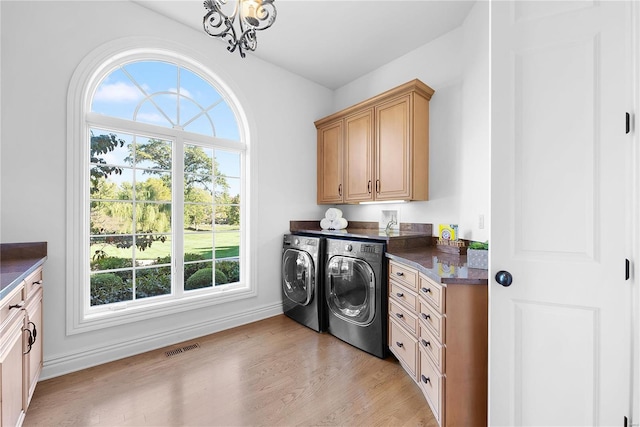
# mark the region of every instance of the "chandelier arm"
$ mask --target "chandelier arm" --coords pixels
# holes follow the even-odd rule
[[[233,13],[228,16],[222,10],[222,6],[226,4],[228,0],[205,0],[203,4],[208,11],[203,18],[203,27],[205,32],[212,37],[219,37],[228,42],[227,50],[232,53],[238,48],[241,58],[245,57],[245,50],[255,51],[257,44],[256,31],[260,31],[271,27],[275,21],[277,15],[274,0],[236,0]],[[239,31],[234,25],[237,17]]]

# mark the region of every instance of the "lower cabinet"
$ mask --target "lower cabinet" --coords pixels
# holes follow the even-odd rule
[[[0,427],[18,426],[22,424],[42,369],[43,358],[42,345],[42,270],[38,269],[0,301]]]
[[[405,370],[419,386],[440,426],[487,426],[488,325],[487,286],[475,284],[442,284],[434,281],[414,268],[395,261],[389,261],[389,348],[398,359]]]

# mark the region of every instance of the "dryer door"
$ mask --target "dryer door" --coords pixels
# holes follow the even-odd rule
[[[370,265],[363,260],[344,256],[334,256],[329,261],[327,267],[326,297],[329,310],[335,315],[343,319],[361,326],[366,326],[371,323],[375,315],[375,275]]]
[[[282,267],[282,284],[284,296],[297,304],[304,305],[308,305],[311,301],[313,297],[314,281],[314,263],[310,254],[304,251],[296,249],[286,249],[283,254]]]

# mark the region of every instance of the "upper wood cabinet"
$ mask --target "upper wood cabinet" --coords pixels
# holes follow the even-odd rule
[[[367,201],[405,200],[428,200],[429,140],[429,101],[435,90],[418,80],[414,80],[396,88],[315,122],[318,133],[318,204],[356,203]]]

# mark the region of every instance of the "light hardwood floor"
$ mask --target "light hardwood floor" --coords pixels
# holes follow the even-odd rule
[[[24,423],[24,427],[39,426],[170,426],[194,425],[211,426],[284,426],[303,425],[422,426],[437,427],[436,422],[419,388],[408,376],[393,357],[382,360],[361,351],[325,333],[319,334],[281,315],[258,322],[67,375],[43,381],[38,384]],[[165,352],[195,344],[200,346],[169,357]]]

